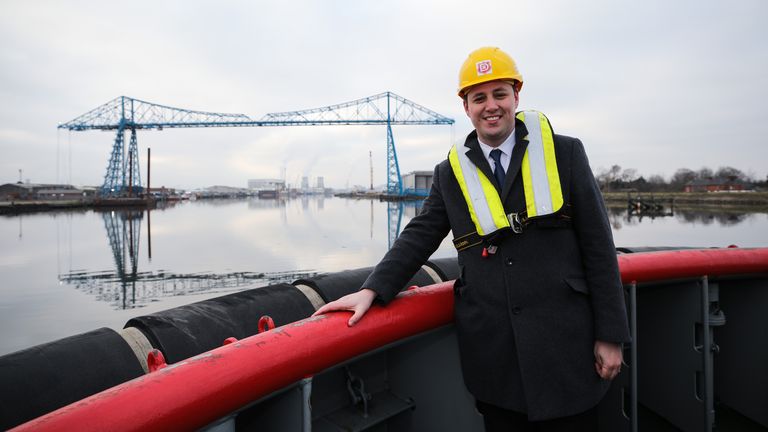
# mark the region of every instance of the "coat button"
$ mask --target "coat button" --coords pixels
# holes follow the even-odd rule
[[[512,314],[515,315],[519,315],[521,312],[521,308],[516,306],[514,306],[511,310]]]
[[[512,266],[514,264],[514,260],[511,258],[507,258],[506,261],[506,265],[508,266]]]

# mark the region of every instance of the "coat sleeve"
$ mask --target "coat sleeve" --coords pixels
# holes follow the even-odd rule
[[[439,164],[434,170],[432,187],[419,215],[413,218],[403,230],[393,245],[361,287],[374,290],[377,294],[379,299],[385,303],[390,302],[439,246],[443,239],[450,230],[450,226],[440,189],[439,180]]]
[[[602,196],[589,166],[588,160],[581,141],[575,138],[572,150],[571,197],[573,222],[578,239],[586,279],[589,289],[593,312],[595,336],[596,340],[619,343],[629,342],[630,339],[625,302],[611,228]]]

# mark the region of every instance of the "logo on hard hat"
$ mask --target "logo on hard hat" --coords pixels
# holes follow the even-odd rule
[[[478,76],[487,75],[492,73],[492,67],[491,60],[482,60],[484,61],[477,62],[476,65],[477,74]]]

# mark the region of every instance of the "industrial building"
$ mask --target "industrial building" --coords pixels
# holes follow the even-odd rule
[[[277,179],[248,179],[248,189],[259,191],[263,190],[278,191],[283,191],[286,187],[285,180]]]
[[[414,171],[402,176],[403,194],[406,195],[427,196],[432,185],[433,181],[433,171]]]
[[[0,184],[0,200],[10,201],[13,200],[43,200],[80,199],[87,196],[93,196],[95,191],[93,188],[83,189],[78,189],[71,185],[53,184],[15,183]]]

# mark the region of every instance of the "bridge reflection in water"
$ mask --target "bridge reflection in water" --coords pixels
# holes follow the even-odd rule
[[[290,283],[297,279],[311,277],[319,274],[314,271],[254,272],[238,272],[216,273],[211,272],[179,273],[163,270],[140,272],[138,268],[141,226],[145,214],[143,210],[115,210],[101,213],[115,264],[114,270],[92,271],[82,271],[72,270],[59,276],[59,282],[70,285],[100,301],[107,302],[116,309],[129,309],[142,307],[160,298],[218,291],[238,291],[247,287],[252,288],[282,283]],[[147,222],[147,257],[151,260],[151,237],[150,210],[146,210]]]
[[[126,309],[139,308],[165,297],[182,296],[216,291],[227,292],[294,281],[315,276],[318,272],[310,270],[301,270],[270,272],[239,271],[222,273],[210,272],[181,273],[165,270],[139,271],[142,226],[146,215],[147,228],[146,239],[147,258],[151,261],[152,256],[151,239],[151,210],[141,210],[119,209],[101,213],[114,263],[114,269],[93,271],[73,270],[58,275],[58,282],[72,286],[76,289],[92,296],[98,301],[107,302],[115,309]],[[387,202],[387,215],[388,243],[390,248],[401,231],[404,215],[411,219],[421,210],[422,201]],[[253,209],[270,208],[282,208],[281,220],[286,221],[284,199],[270,200],[249,200],[248,207]],[[371,239],[374,231],[374,208],[372,203],[370,210]],[[230,199],[210,203],[216,205],[232,204]],[[305,210],[309,203],[309,198],[301,197],[302,205]],[[324,200],[315,198],[320,209]]]

